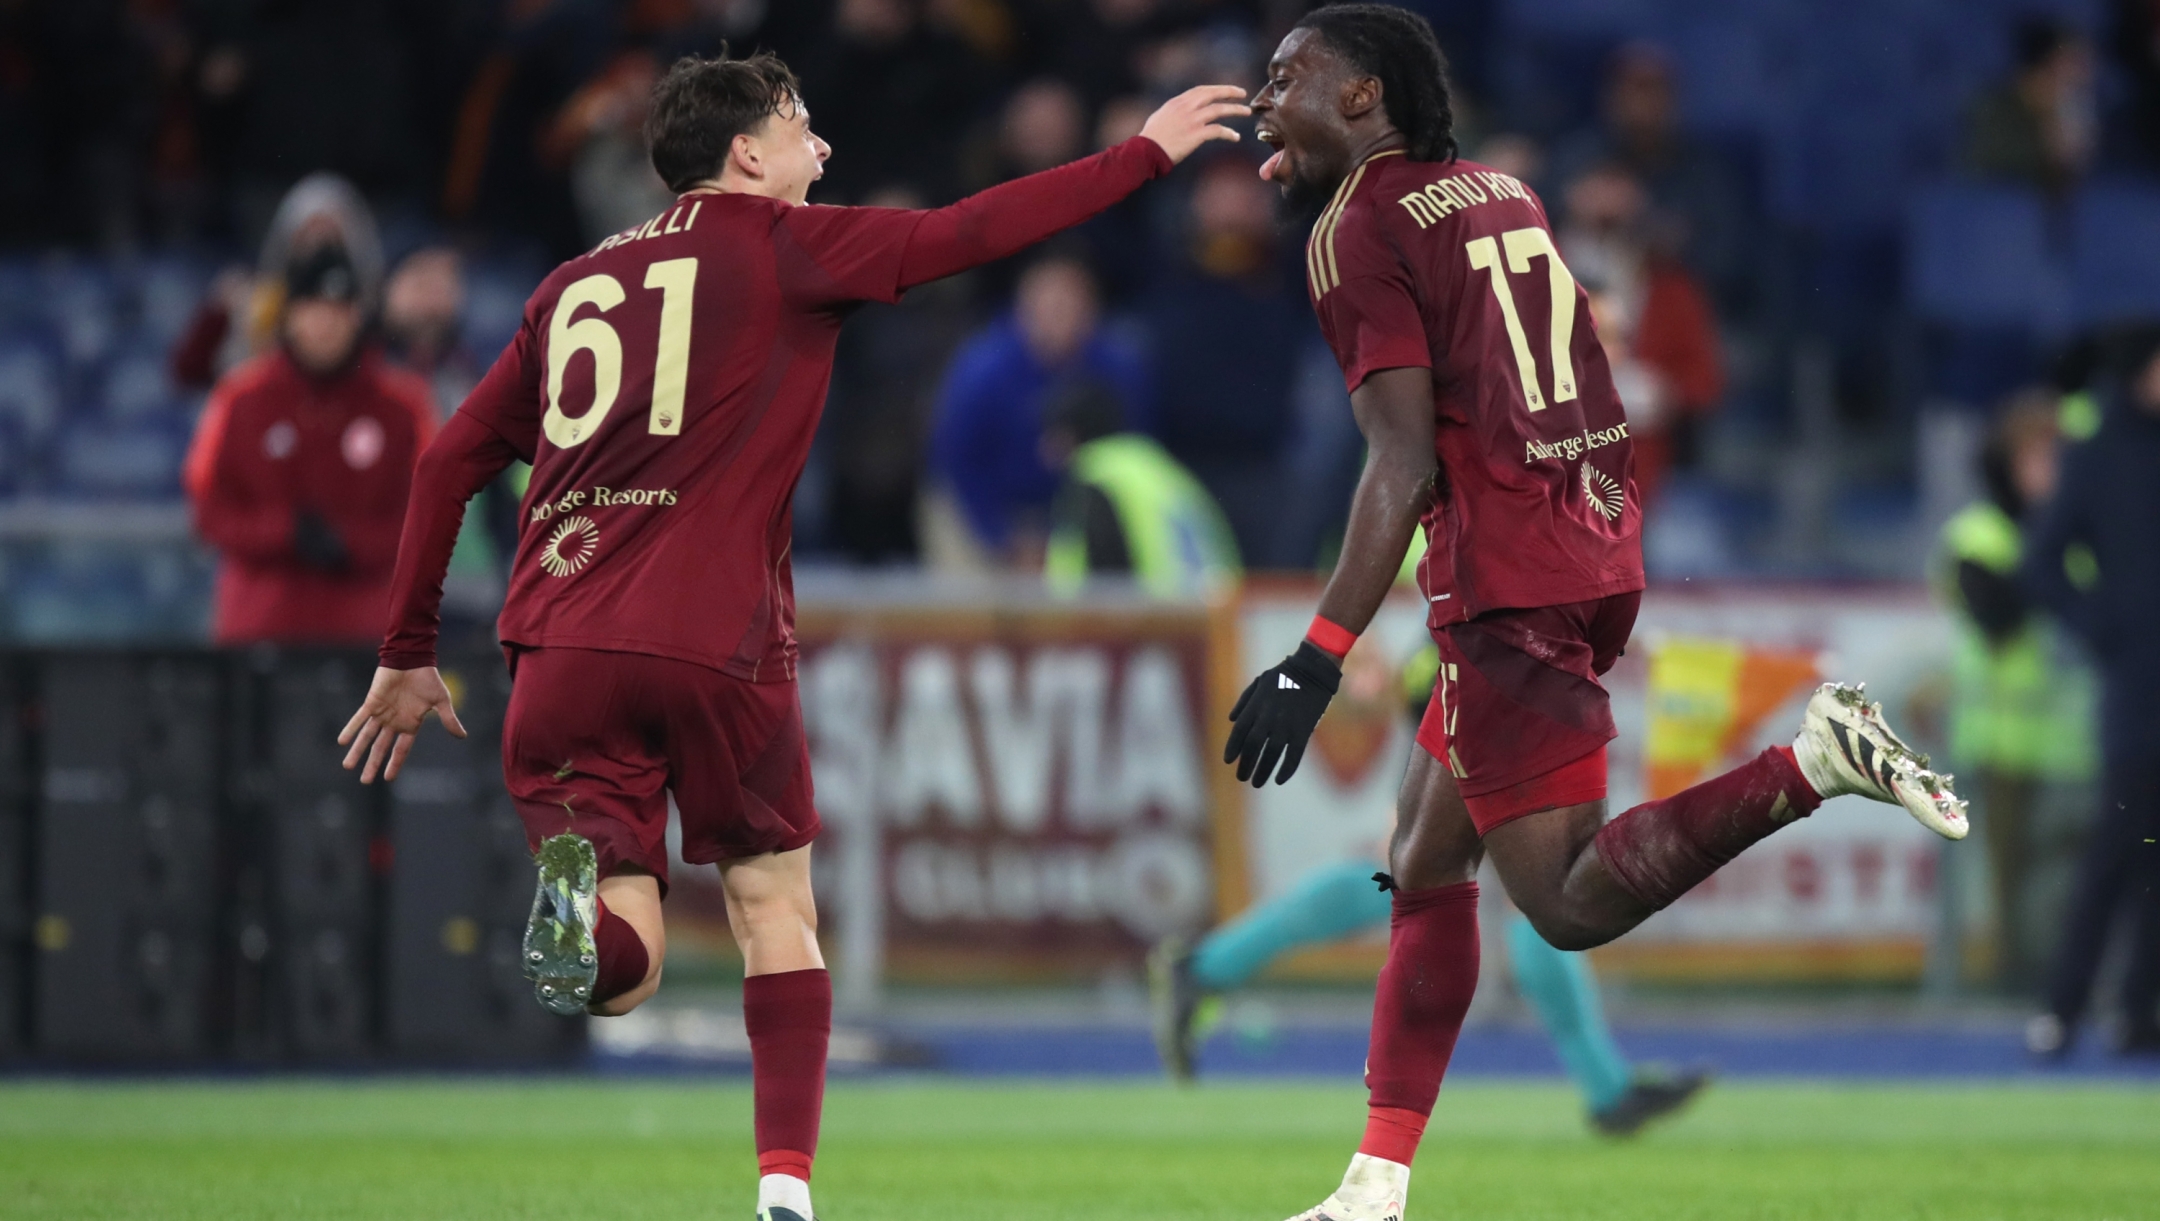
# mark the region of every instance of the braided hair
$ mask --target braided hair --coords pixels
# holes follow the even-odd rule
[[[1451,162],[1458,154],[1445,56],[1429,23],[1421,16],[1391,5],[1371,3],[1338,3],[1319,8],[1302,17],[1295,28],[1313,29],[1357,71],[1380,80],[1384,110],[1391,124],[1405,137],[1410,161]]]

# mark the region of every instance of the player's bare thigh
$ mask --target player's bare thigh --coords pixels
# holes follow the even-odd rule
[[[817,920],[810,871],[811,844],[793,850],[727,860],[719,863],[731,929],[744,956],[746,977],[824,967],[816,936]]]
[[[1561,949],[1581,949],[1603,944],[1641,921],[1650,913],[1613,879],[1594,850],[1594,839],[1604,820],[1605,802],[1597,801],[1539,811],[1511,820],[1479,838],[1453,775],[1422,747],[1414,750],[1398,806],[1398,819],[1390,854],[1390,871],[1400,889],[1413,891],[1474,880],[1484,854],[1489,851],[1509,898],[1548,942]]]
[[[1421,746],[1414,747],[1397,804],[1396,823],[1389,851],[1389,870],[1399,890],[1414,891],[1475,880],[1484,851],[1455,779],[1446,767]]]
[[[1495,827],[1483,839],[1510,898],[1548,943],[1561,950],[1579,950],[1601,945],[1633,927],[1651,912],[1619,885],[1595,850],[1595,837],[1605,821],[1606,802],[1601,800],[1533,812]]]
[[[617,1016],[628,1012],[653,995],[659,987],[665,957],[665,934],[660,893],[657,878],[634,867],[625,867],[600,880],[597,890],[600,900],[609,912],[629,923],[643,942],[647,952],[648,970],[645,978],[637,987],[590,1007],[593,1013],[603,1016]]]

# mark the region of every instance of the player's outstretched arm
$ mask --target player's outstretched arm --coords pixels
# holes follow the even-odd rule
[[[1436,468],[1431,378],[1428,368],[1392,368],[1370,374],[1352,396],[1353,409],[1370,450],[1354,499],[1342,551],[1319,605],[1320,616],[1354,635],[1364,632],[1392,586],[1430,497]],[[1298,767],[1307,744],[1340,681],[1337,659],[1308,640],[1291,656],[1254,679],[1230,713],[1234,723],[1226,743],[1223,762],[1236,765],[1238,779],[1261,787],[1273,774],[1278,784],[1286,782]]]
[[[378,774],[387,781],[395,778],[410,750],[415,736],[429,713],[435,713],[454,737],[468,736],[456,714],[451,696],[436,667],[432,665],[408,670],[378,668],[362,705],[338,737],[339,745],[350,747],[342,763],[348,771],[366,762],[360,777],[362,783],[372,783]]]
[[[1082,160],[996,186],[944,208],[923,212],[908,239],[900,270],[900,288],[910,288],[1008,256],[1099,214],[1211,141],[1238,141],[1240,134],[1222,123],[1251,114],[1241,87],[1218,85],[1192,88],[1165,103],[1148,119],[1139,137]]]
[[[427,713],[435,712],[454,736],[466,736],[434,661],[442,587],[467,502],[518,454],[496,430],[462,408],[424,452],[413,480],[391,589],[391,624],[368,696],[338,737],[338,744],[349,748],[342,765],[350,771],[365,760],[361,781],[395,778]]]

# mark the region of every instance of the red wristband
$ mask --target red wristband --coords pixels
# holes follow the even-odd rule
[[[1306,639],[1322,650],[1333,656],[1339,663],[1353,647],[1357,639],[1357,635],[1321,616],[1316,615],[1306,635]]]

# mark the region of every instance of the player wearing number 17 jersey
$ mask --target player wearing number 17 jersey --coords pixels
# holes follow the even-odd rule
[[[752,1047],[761,1221],[813,1221],[808,1188],[822,1095],[832,995],[816,940],[808,851],[819,830],[795,684],[789,506],[824,404],[839,327],[856,307],[1015,252],[1111,206],[1209,141],[1238,138],[1218,120],[1247,113],[1236,87],[1200,87],[1166,103],[1131,141],[934,211],[806,206],[805,197],[831,150],[814,134],[794,77],[776,57],[679,61],[656,86],[647,133],[655,169],[679,197],[665,212],[555,269],[529,300],[520,332],[419,462],[395,575],[390,629],[369,696],[341,737],[364,780],[394,775],[428,711],[463,736],[435,665],[437,605],[465,501],[514,459],[534,464],[500,632],[515,679],[502,742],[506,784],[537,850],[540,880],[522,954],[540,1002],[560,1013],[624,1014],[654,992],[662,962],[668,797],[680,811],[684,861],[719,864],[732,929],[745,958],[744,1018]]]
[[[1368,1127],[1341,1186],[1301,1221],[1402,1221],[1412,1160],[1473,992],[1478,970],[1477,869],[1488,852],[1515,905],[1554,948],[1580,950],[1614,939],[1674,900],[1749,845],[1843,793],[1894,803],[1949,839],[1966,834],[1965,809],[1943,777],[1895,737],[1857,688],[1826,684],[1808,703],[1800,736],[1727,774],[1606,821],[1605,748],[1615,729],[1601,678],[1626,645],[1644,586],[1628,426],[1581,290],[1567,271],[1538,198],[1514,178],[1456,158],[1444,58],[1425,20],[1395,6],[1340,3],[1308,13],[1280,44],[1253,104],[1260,138],[1278,150],[1260,171],[1296,205],[1319,209],[1306,252],[1310,296],[1370,447],[1340,558],[1301,649],[1255,679],[1236,706],[1224,760],[1257,785],[1292,773],[1340,678],[1339,661],[1379,608],[1421,520],[1431,543],[1417,570],[1442,664],[1400,797],[1385,886],[1394,891],[1390,949],[1379,980],[1367,1066]]]

